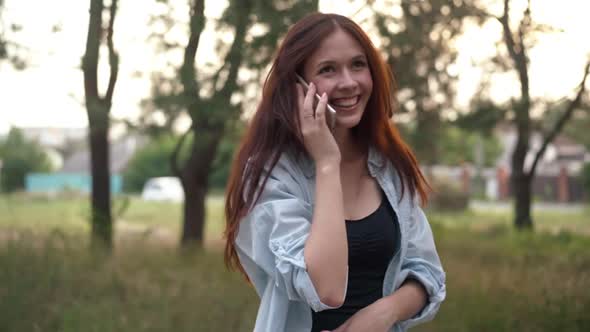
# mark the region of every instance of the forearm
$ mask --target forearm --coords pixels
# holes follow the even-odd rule
[[[340,168],[338,163],[316,166],[316,172],[315,205],[310,233],[305,246],[305,258],[308,272],[322,302],[332,306],[339,306],[344,298],[348,269],[348,255],[346,229],[344,220],[342,190],[340,175]]]
[[[390,309],[391,319],[392,322],[404,321],[413,317],[423,309],[427,303],[428,295],[421,283],[413,279],[409,279],[403,283],[403,284],[400,288],[390,295],[383,298],[382,301],[385,301]]]

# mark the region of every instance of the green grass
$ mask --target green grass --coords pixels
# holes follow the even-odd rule
[[[41,251],[22,241],[4,244],[0,252],[0,299],[0,331],[7,331],[161,331],[250,331],[258,300],[253,290],[245,286],[240,277],[226,272],[221,263],[219,255],[196,250],[192,253],[181,256],[175,251],[137,245],[118,252],[113,258],[91,252],[76,244],[76,238],[60,238],[51,244],[45,243]]]
[[[181,205],[166,203],[148,203],[132,198],[128,209],[117,220],[116,251],[109,258],[88,250],[87,200],[79,198],[59,198],[52,200],[17,195],[8,197],[0,196],[0,250],[0,331],[179,331],[252,331],[259,298],[237,273],[226,272],[218,245],[222,225],[222,201],[218,195],[208,199],[207,249],[181,254],[176,250],[181,212]],[[472,331],[590,331],[590,237],[576,234],[578,230],[585,235],[590,227],[590,213],[548,213],[535,215],[537,233],[520,233],[512,230],[510,214],[471,212],[461,213],[428,213],[447,275],[447,298],[434,322],[417,327],[415,331],[453,332]]]
[[[69,235],[80,235],[84,237],[90,230],[89,218],[90,214],[90,207],[89,200],[84,197],[74,196],[68,197],[60,196],[52,198],[22,194],[0,195],[0,239],[14,236],[23,232],[41,235],[54,232],[63,233]],[[182,205],[178,203],[144,201],[136,197],[131,196],[127,198],[118,197],[113,200],[113,213],[115,221],[115,235],[123,240],[148,240],[154,236],[156,241],[165,242],[170,246],[176,246],[180,236],[182,212]],[[220,194],[207,199],[207,222],[205,232],[205,242],[220,242],[223,226],[223,198]],[[125,203],[125,199],[129,199],[127,207],[121,212],[117,212]]]
[[[438,250],[447,273],[447,298],[435,321],[416,330],[423,331],[588,331],[590,327],[590,317],[586,314],[590,304],[590,259],[590,238],[577,236],[567,233],[555,235],[548,234],[518,233],[507,227],[493,227],[480,232],[454,228],[450,229],[435,223]]]
[[[492,228],[503,227],[512,228],[513,222],[512,212],[494,211],[480,211],[468,210],[460,213],[454,212],[447,212],[427,211],[430,220],[435,221],[451,228],[465,228],[477,231],[484,231],[491,227]],[[590,236],[590,207],[587,207],[580,211],[567,212],[539,211],[535,211],[531,214],[536,232],[556,234],[566,232]]]

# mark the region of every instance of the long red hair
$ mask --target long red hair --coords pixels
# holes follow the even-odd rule
[[[411,150],[402,139],[391,119],[395,107],[394,98],[394,80],[390,69],[363,30],[351,20],[341,15],[314,13],[303,18],[290,28],[279,48],[274,61],[264,83],[261,100],[233,162],[227,188],[225,209],[226,229],[225,261],[227,266],[236,268],[247,277],[239,261],[235,246],[235,241],[240,221],[256,203],[257,197],[267,180],[269,173],[264,173],[265,167],[274,168],[280,156],[280,152],[287,150],[294,151],[298,157],[306,154],[300,133],[299,119],[296,115],[297,104],[295,91],[296,73],[301,73],[306,59],[310,57],[324,39],[337,29],[342,29],[356,39],[365,51],[373,82],[373,89],[360,123],[352,129],[355,136],[361,143],[375,147],[392,163],[398,172],[402,181],[400,200],[407,188],[413,197],[418,193],[424,205],[427,200],[427,194],[430,188],[419,168],[415,157]]]

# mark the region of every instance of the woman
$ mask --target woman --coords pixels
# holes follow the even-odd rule
[[[445,296],[445,275],[436,251],[430,227],[419,205],[426,202],[428,186],[413,155],[390,120],[394,109],[391,73],[370,40],[358,25],[343,16],[317,13],[304,18],[291,27],[281,45],[263,87],[262,98],[234,162],[228,187],[226,206],[226,262],[240,269],[252,283],[261,299],[254,331],[400,331],[433,318]],[[326,104],[336,109],[336,126],[331,131],[326,122]],[[307,91],[296,81],[297,73],[310,83]],[[317,91],[322,96],[315,106],[314,95]]]

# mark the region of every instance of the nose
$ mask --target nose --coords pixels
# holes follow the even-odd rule
[[[358,84],[350,70],[344,69],[346,70],[343,70],[339,81],[338,88],[341,89],[354,89],[357,85]]]

